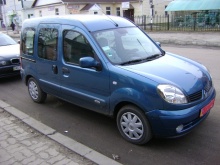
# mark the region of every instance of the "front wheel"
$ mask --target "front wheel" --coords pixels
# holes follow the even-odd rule
[[[151,139],[152,135],[150,126],[148,121],[146,117],[142,111],[138,108],[136,106],[130,105],[128,105],[121,108],[117,115],[117,126],[121,135],[122,135],[124,139],[132,143],[137,144],[144,144],[148,142]]]
[[[35,79],[34,78],[30,78],[28,81],[28,88],[29,94],[33,101],[39,103],[41,103],[45,101],[47,96],[48,95],[44,92],[42,90]]]

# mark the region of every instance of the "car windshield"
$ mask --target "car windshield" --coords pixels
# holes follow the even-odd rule
[[[12,38],[4,34],[0,34],[0,46],[4,46],[17,44]]]
[[[139,28],[135,27],[131,27],[129,28],[120,28],[101,31],[96,32],[95,31],[94,36],[97,41],[105,54],[110,61],[115,64],[119,64],[122,65],[143,62],[155,59],[160,57],[162,53],[161,51]]]

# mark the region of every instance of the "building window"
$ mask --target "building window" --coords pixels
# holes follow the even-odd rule
[[[96,12],[95,10],[94,14],[98,14],[97,10]]]
[[[55,8],[55,15],[59,15],[59,8]]]
[[[42,17],[42,11],[40,9],[39,14],[39,16]]]
[[[107,15],[111,15],[111,7],[106,7],[106,13]]]
[[[28,14],[28,19],[32,18],[33,16],[33,14]]]
[[[117,7],[116,10],[116,15],[119,16],[120,16],[120,7]]]

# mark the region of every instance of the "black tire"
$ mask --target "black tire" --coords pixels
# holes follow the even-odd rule
[[[135,106],[131,105],[127,105],[127,106],[122,107],[119,111],[117,115],[117,126],[121,135],[122,135],[124,139],[134,144],[138,144],[141,145],[146,143],[152,138],[152,134],[150,126],[148,121],[146,117],[142,111],[140,109]]]
[[[28,81],[28,90],[29,94],[33,101],[38,103],[42,103],[46,100],[47,94],[44,92],[42,90],[37,82],[34,78],[30,78]]]

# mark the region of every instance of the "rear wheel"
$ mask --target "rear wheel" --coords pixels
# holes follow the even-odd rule
[[[45,101],[47,96],[48,95],[44,92],[42,90],[37,82],[34,78],[30,78],[28,81],[28,88],[29,94],[33,101],[39,103],[41,103]]]
[[[146,117],[142,111],[138,108],[136,106],[130,105],[128,105],[121,108],[117,115],[117,125],[120,132],[123,137],[123,138],[132,143],[137,144],[144,144],[148,142],[151,139],[152,135],[150,126],[148,121]]]

